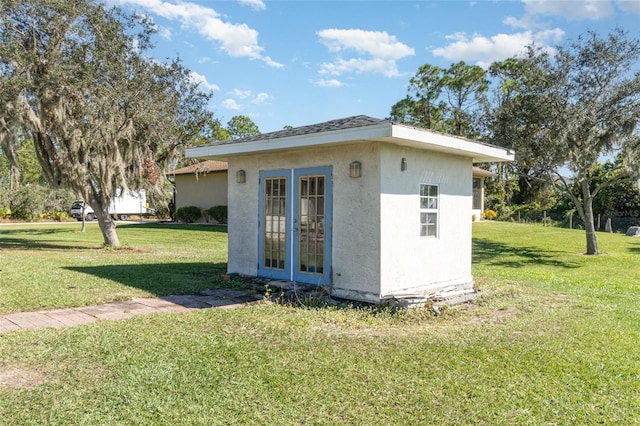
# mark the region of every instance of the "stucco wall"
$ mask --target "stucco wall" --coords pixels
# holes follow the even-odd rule
[[[347,287],[355,291],[372,291],[379,281],[380,259],[379,252],[380,240],[378,219],[380,215],[379,206],[379,193],[380,173],[378,165],[379,143],[362,143],[329,148],[232,157],[228,159],[229,175],[233,177],[237,170],[244,169],[246,173],[246,184],[237,184],[234,178],[229,179],[228,201],[229,211],[229,258],[228,271],[232,272],[253,275],[257,274],[258,254],[258,219],[259,171],[332,165],[333,169],[333,237],[332,254],[333,280],[336,287]],[[349,165],[354,160],[362,163],[362,178],[349,178]]]
[[[218,171],[205,174],[198,174],[196,178],[195,174],[175,175],[175,186],[176,190],[175,197],[175,204],[176,209],[187,206],[196,206],[202,209],[207,209],[214,206],[221,205],[227,205],[227,171]]]
[[[381,266],[381,292],[383,297],[403,290],[424,289],[433,290],[454,284],[471,283],[471,222],[472,164],[470,159],[426,151],[422,151],[385,144],[381,151]],[[420,236],[420,183],[439,185],[438,238]],[[403,157],[407,162],[407,171],[401,171],[400,165]]]
[[[434,153],[377,142],[370,142],[336,147],[283,153],[246,155],[229,158],[229,175],[235,177],[236,170],[245,169],[247,183],[237,184],[234,177],[228,181],[229,231],[229,272],[256,275],[258,262],[259,171],[332,165],[333,169],[333,217],[332,274],[334,295],[372,301],[407,290],[436,289],[459,283],[471,283],[471,224],[472,160],[450,155]],[[420,237],[420,183],[439,184],[439,238]],[[349,178],[349,165],[354,160],[362,163],[362,178]],[[403,157],[407,159],[408,169],[401,172],[400,163]]]

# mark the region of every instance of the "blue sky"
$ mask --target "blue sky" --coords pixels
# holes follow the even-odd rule
[[[492,62],[516,55],[532,42],[549,48],[573,39],[590,29],[604,35],[616,27],[626,29],[632,37],[640,38],[640,0],[513,0],[509,1],[489,0],[465,1],[461,0],[381,1],[362,0],[340,1],[225,0],[221,1],[193,0],[106,0],[130,12],[142,12],[151,17],[158,28],[154,56],[158,59],[180,57],[202,88],[214,92],[210,108],[224,125],[234,115],[248,115],[264,133],[282,129],[285,125],[300,126],[360,114],[381,118],[388,117],[392,105],[406,95],[408,80],[425,63],[445,67],[461,60],[486,67]]]

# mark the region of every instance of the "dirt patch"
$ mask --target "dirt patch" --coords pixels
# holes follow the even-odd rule
[[[502,323],[509,318],[519,313],[518,309],[514,307],[509,307],[509,308],[500,310],[496,310],[492,312],[484,314],[479,314],[471,318],[466,322],[469,324],[498,324]]]
[[[45,382],[46,376],[41,372],[36,370],[24,368],[8,368],[0,367],[0,391],[7,390],[30,389],[35,387]]]

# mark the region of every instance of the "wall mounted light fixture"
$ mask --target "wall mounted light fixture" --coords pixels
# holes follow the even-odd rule
[[[239,183],[245,183],[246,181],[246,174],[245,170],[238,170],[236,173],[236,182]]]
[[[350,163],[349,168],[349,176],[352,178],[357,178],[361,177],[361,163],[357,161],[354,161]]]
[[[401,171],[406,171],[408,166],[407,165],[406,157],[405,159],[404,156],[401,160]]]

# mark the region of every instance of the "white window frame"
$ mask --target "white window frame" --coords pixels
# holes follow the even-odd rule
[[[421,183],[419,192],[420,220],[420,238],[433,238],[438,239],[440,234],[439,231],[439,208],[440,204],[439,197],[440,194],[439,185],[427,183]],[[435,218],[435,223],[431,220],[428,218]],[[434,188],[435,190],[435,195],[431,195]]]

